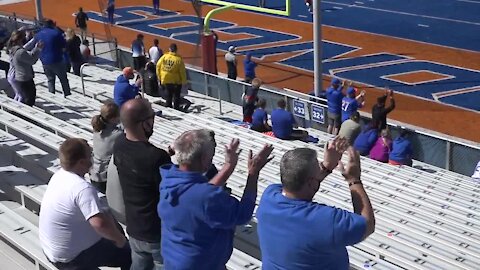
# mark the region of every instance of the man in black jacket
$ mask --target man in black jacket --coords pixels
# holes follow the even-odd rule
[[[395,109],[395,101],[393,97],[393,90],[387,90],[383,96],[377,98],[377,102],[372,108],[372,122],[380,124],[379,125],[379,130],[383,130],[387,127],[387,123],[386,119],[387,115],[388,114]],[[390,103],[389,107],[385,108],[386,99],[388,98],[390,99]]]

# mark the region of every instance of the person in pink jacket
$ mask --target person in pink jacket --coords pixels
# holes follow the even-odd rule
[[[371,150],[369,155],[371,159],[373,159],[382,162],[387,163],[389,159],[389,154],[392,147],[392,141],[390,133],[388,129],[384,129],[381,131],[381,135],[377,140],[375,144]]]

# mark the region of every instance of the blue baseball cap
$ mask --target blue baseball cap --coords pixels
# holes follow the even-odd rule
[[[356,91],[354,87],[349,87],[347,90],[347,94],[350,95],[356,94],[355,93]]]
[[[336,78],[334,78],[331,83],[332,85],[336,84],[334,85],[340,84],[341,84],[341,83],[340,79]]]

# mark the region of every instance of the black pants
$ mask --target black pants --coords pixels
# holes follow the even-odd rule
[[[23,98],[22,102],[27,105],[32,106],[35,104],[36,94],[36,87],[33,79],[32,79],[28,81],[18,81],[20,87],[21,95]]]
[[[73,260],[67,263],[53,263],[59,270],[90,270],[97,269],[101,266],[119,267],[123,270],[129,270],[131,265],[131,251],[128,242],[124,247],[120,248],[116,247],[112,241],[102,238],[101,240],[89,248],[83,251]]]
[[[267,128],[265,125],[262,125],[258,126],[252,126],[251,129],[252,130],[259,132],[267,132],[272,131],[271,128]]]
[[[146,61],[146,57],[144,56],[139,56],[137,57],[133,57],[133,60],[134,70],[139,71],[145,68]]]
[[[78,76],[80,76],[80,72],[81,64],[82,66],[83,62],[71,62],[72,67],[73,69],[73,73]]]
[[[166,90],[167,95],[166,100],[166,107],[172,107],[172,100],[173,102],[173,108],[177,110],[179,110],[180,106],[180,98],[182,85],[178,84],[165,84],[164,87]]]
[[[106,184],[108,183],[104,182],[100,182],[94,181],[92,179],[91,183],[97,190],[103,194],[106,194]]]

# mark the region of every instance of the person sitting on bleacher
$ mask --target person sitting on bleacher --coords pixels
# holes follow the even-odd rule
[[[361,126],[359,122],[360,120],[360,115],[358,111],[356,111],[349,117],[351,118],[347,120],[341,124],[341,127],[339,132],[339,136],[343,138],[346,138],[350,145],[353,145],[358,135],[360,134],[361,130]]]
[[[389,155],[392,148],[392,141],[390,133],[388,129],[383,129],[381,132],[380,136],[370,151],[369,157],[372,159],[385,163],[387,163],[389,159]]]
[[[126,132],[115,141],[113,154],[114,163],[117,168],[125,206],[127,232],[130,238],[130,244],[132,251],[132,269],[162,269],[163,260],[161,254],[160,244],[161,234],[161,223],[157,213],[157,205],[159,201],[159,185],[161,181],[159,171],[160,166],[171,163],[170,155],[165,151],[151,144],[149,140],[154,130],[154,123],[155,113],[147,99],[134,99],[126,102],[121,109],[120,113],[121,121]]]
[[[302,140],[306,140],[308,137],[308,132],[303,130],[294,129],[297,125],[294,117],[292,113],[286,110],[286,103],[284,99],[281,99],[277,102],[278,108],[272,111],[271,115],[272,129],[274,134],[276,138],[287,140],[296,140],[294,139]]]
[[[389,157],[389,164],[396,165],[403,165],[412,166],[412,159],[413,151],[411,143],[407,137],[409,133],[408,131],[404,129],[401,132],[399,136],[394,140],[392,144],[392,148]]]
[[[378,138],[378,128],[377,130],[378,125],[376,123],[372,122],[366,126],[360,133],[356,138],[353,145],[356,150],[358,151],[361,156],[365,156],[369,155],[370,151],[374,145]]]
[[[257,78],[255,78],[252,82],[251,86],[246,89],[244,95],[242,96],[243,102],[242,106],[243,112],[243,122],[252,123],[252,116],[254,112],[256,104],[258,100],[258,92],[262,84],[261,80]]]
[[[96,269],[101,266],[119,267],[123,270],[129,269],[131,262],[131,252],[126,238],[116,225],[112,216],[103,206],[97,194],[97,190],[83,178],[92,165],[91,157],[92,149],[84,139],[70,138],[64,141],[60,147],[59,152],[60,164],[62,168],[53,175],[49,182],[41,204],[39,219],[39,236],[44,255],[59,269]]]
[[[252,116],[252,124],[251,129],[258,132],[267,132],[272,130],[269,124],[268,123],[268,116],[266,110],[265,112],[266,104],[266,100],[264,99],[260,99],[257,104],[257,108],[254,112]]]
[[[180,269],[213,270],[226,269],[226,264],[233,251],[233,242],[235,227],[247,223],[252,218],[257,194],[257,183],[260,171],[270,159],[269,156],[273,149],[272,145],[265,145],[261,151],[253,157],[250,150],[248,161],[248,176],[243,196],[240,201],[226,193],[223,186],[235,169],[239,154],[239,139],[232,140],[229,146],[225,146],[225,162],[223,167],[210,182],[204,174],[211,166],[216,144],[212,139],[209,129],[186,131],[176,139],[174,144],[178,165],[166,165],[161,168],[162,181],[160,185],[160,191],[161,199],[158,206],[158,213],[162,221],[162,253],[164,257],[165,269]]]
[[[262,269],[315,270],[322,269],[349,270],[349,260],[346,246],[358,244],[375,231],[375,219],[371,203],[360,179],[360,159],[358,153],[350,146],[348,150],[349,160],[345,167],[340,162],[339,168],[349,186],[354,213],[341,209],[312,201],[322,182],[332,171],[336,167],[348,143],[343,139],[337,138],[326,147],[324,155],[324,161],[319,163],[316,150],[304,148],[291,150],[285,153],[280,163],[281,184],[272,184],[264,191],[256,214],[258,221],[257,229],[262,257]]]
[[[92,185],[96,187],[98,191],[104,194],[106,193],[106,187],[108,166],[113,152],[114,141],[121,135],[123,134],[123,130],[119,127],[120,115],[118,106],[114,102],[109,102],[101,106],[100,114],[93,117],[91,123],[94,131],[93,136],[93,165],[90,171],[90,178]]]
[[[139,97],[139,88],[142,83],[141,79],[137,78],[135,84],[131,85],[129,82],[129,80],[134,78],[134,72],[133,68],[129,67],[125,67],[123,70],[122,75],[118,76],[114,86],[114,101],[120,109],[123,104],[129,100],[134,98]]]

